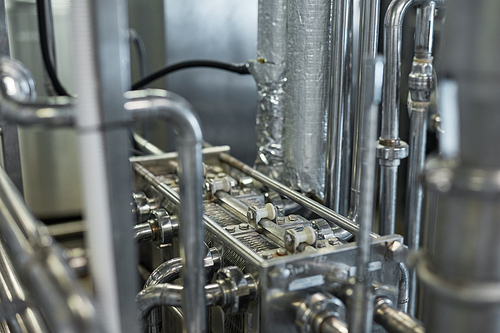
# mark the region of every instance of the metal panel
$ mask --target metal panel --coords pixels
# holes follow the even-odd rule
[[[241,63],[255,58],[257,35],[257,1],[251,0],[239,1],[217,0],[211,1],[191,0],[189,1],[164,1],[165,15],[166,63],[172,63],[188,59],[211,59]],[[171,74],[167,78],[167,89],[179,94],[188,100],[197,111],[201,120],[205,140],[216,145],[227,144],[231,146],[236,156],[250,164],[254,162],[256,154],[255,118],[257,106],[257,97],[254,79],[250,76],[243,76],[210,69],[190,69]]]

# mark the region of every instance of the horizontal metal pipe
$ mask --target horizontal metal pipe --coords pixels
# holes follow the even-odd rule
[[[318,333],[347,333],[349,332],[347,327],[345,323],[338,319],[332,316],[333,317],[329,317],[322,321],[320,328]]]
[[[375,322],[379,324],[389,333],[425,333],[425,328],[422,326],[414,319],[405,313],[392,308],[392,304],[390,300],[384,297],[380,297],[375,300],[374,310],[374,314],[373,318]]]
[[[180,216],[179,232],[181,240],[181,252],[184,258],[184,269],[183,280],[184,290],[183,305],[185,317],[185,326],[188,332],[206,332],[206,324],[205,294],[202,288],[205,284],[204,265],[203,261],[204,255],[204,226],[202,221],[203,211],[202,199],[203,195],[203,158],[201,150],[203,141],[201,128],[197,117],[191,105],[181,97],[173,93],[161,90],[146,90],[125,93],[127,99],[124,108],[131,113],[132,117],[136,120],[156,117],[174,124],[178,133],[177,144],[180,166],[177,171],[180,181],[180,195],[183,203],[181,207]]]
[[[134,132],[133,134],[134,140],[139,149],[144,152],[148,154],[155,155],[160,155],[165,153],[165,152],[138,134]]]
[[[359,230],[359,226],[347,218],[337,213],[315,201],[293,190],[279,182],[268,177],[256,170],[233,157],[222,152],[219,156],[220,160],[224,162],[259,181],[268,187],[274,190],[280,194],[289,198],[297,202],[306,208],[317,214],[323,218],[334,223],[352,233],[357,234]],[[371,233],[371,237],[376,238],[378,234]]]

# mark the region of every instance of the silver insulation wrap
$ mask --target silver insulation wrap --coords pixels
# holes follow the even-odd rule
[[[286,0],[259,0],[257,61],[252,63],[250,69],[257,83],[258,95],[258,107],[256,123],[258,154],[256,162],[257,169],[275,179],[279,179],[283,169],[283,150],[282,146],[283,136],[284,87],[285,78],[286,38],[287,19]]]
[[[324,195],[325,177],[328,94],[329,89],[330,65],[331,0],[289,0],[288,5],[288,18],[286,72],[284,123],[284,159],[285,177],[291,186],[303,192],[311,193],[323,200]]]

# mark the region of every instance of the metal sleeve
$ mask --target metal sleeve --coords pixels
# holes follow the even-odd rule
[[[322,199],[324,195],[325,179],[327,114],[330,77],[330,27],[331,0],[291,0],[288,4],[288,18],[286,72],[287,82],[285,87],[284,138],[284,164],[286,180],[294,188],[307,193],[311,193]]]

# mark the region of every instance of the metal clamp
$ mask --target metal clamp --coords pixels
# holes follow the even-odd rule
[[[174,232],[173,231],[172,220],[166,210],[162,209],[152,210],[151,214],[153,218],[148,221],[150,225],[152,233],[151,241],[159,248],[170,246],[172,242]]]

